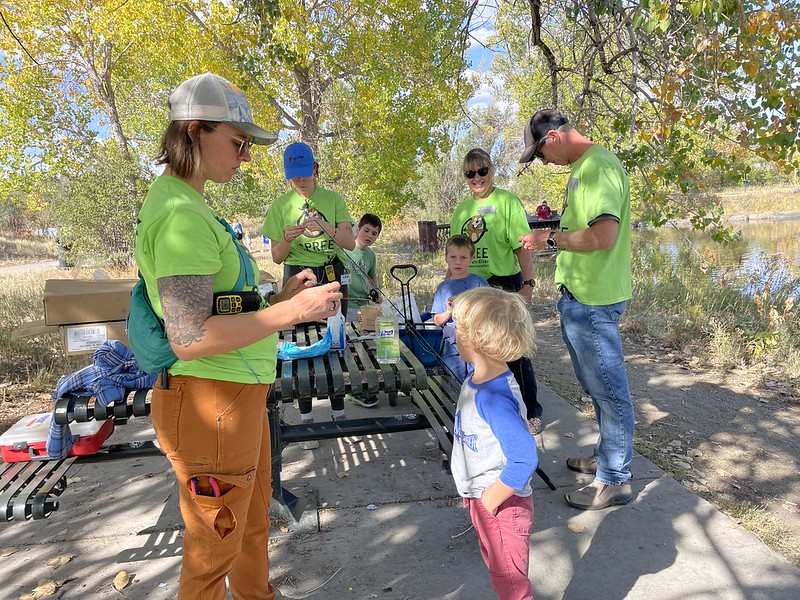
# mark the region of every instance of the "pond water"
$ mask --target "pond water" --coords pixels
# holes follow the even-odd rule
[[[763,222],[735,224],[733,229],[741,231],[741,240],[724,246],[715,242],[706,234],[689,229],[677,229],[670,227],[633,233],[639,243],[658,243],[662,249],[676,257],[681,250],[688,249],[698,257],[698,262],[707,266],[710,275],[746,291],[750,295],[762,293],[767,285],[772,291],[788,286],[787,292],[800,296],[800,221],[784,221]]]

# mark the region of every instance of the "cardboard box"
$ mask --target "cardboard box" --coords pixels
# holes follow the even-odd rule
[[[375,304],[366,304],[360,307],[360,328],[361,332],[375,331],[375,324],[376,320],[381,314],[381,305]]]
[[[45,325],[44,319],[27,323],[24,323],[12,331],[11,339],[16,340],[31,337],[42,334],[49,333],[58,332],[58,326]]]
[[[67,356],[74,356],[92,354],[107,340],[118,340],[129,347],[126,331],[126,322],[123,320],[109,322],[84,324],[64,325],[59,328],[63,350]]]
[[[270,292],[279,293],[282,288],[282,281],[278,280],[273,274],[263,270],[259,270],[259,290],[262,295],[265,295]]]
[[[4,462],[11,462],[28,461],[46,455],[46,443],[52,418],[52,413],[40,413],[23,417],[7,431],[0,436],[0,453]],[[98,421],[94,420],[87,422],[70,423],[70,433],[73,438],[73,446],[67,456],[74,456],[92,454],[96,453],[113,431],[113,420]]]
[[[45,324],[50,325],[61,325],[85,323],[89,324],[110,321],[120,321],[126,319],[129,311],[130,294],[138,279],[87,280],[73,279],[50,279],[45,282],[44,301]]]

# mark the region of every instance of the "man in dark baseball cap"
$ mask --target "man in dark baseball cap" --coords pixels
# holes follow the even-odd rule
[[[543,159],[540,149],[546,140],[547,133],[569,123],[568,120],[560,111],[548,109],[537,111],[531,118],[524,130],[524,137],[525,149],[522,154],[519,161],[521,163],[529,163],[536,158]]]
[[[600,431],[597,443],[587,455],[567,459],[567,467],[571,470],[596,476],[593,482],[565,495],[568,505],[583,510],[598,510],[629,503],[634,496],[630,481],[635,421],[619,328],[619,320],[632,293],[630,247],[630,183],[623,165],[611,151],[596,144],[575,129],[561,112],[541,109],[532,116],[524,131],[525,149],[519,162],[528,163],[538,157],[545,163],[570,167],[570,176],[558,230],[534,229],[518,239],[527,250],[538,250],[546,246],[557,249],[555,283],[561,293],[558,303],[563,338],[567,344],[577,378],[591,397]]]

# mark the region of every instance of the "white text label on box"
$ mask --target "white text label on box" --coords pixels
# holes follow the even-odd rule
[[[75,352],[98,349],[107,339],[107,329],[105,325],[97,325],[99,326],[67,328],[67,352]]]

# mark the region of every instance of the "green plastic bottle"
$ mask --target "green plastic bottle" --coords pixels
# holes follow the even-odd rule
[[[376,319],[376,357],[378,362],[384,364],[391,364],[399,362],[400,358],[400,343],[398,322],[395,316],[389,313],[388,306],[383,306],[383,314]]]

